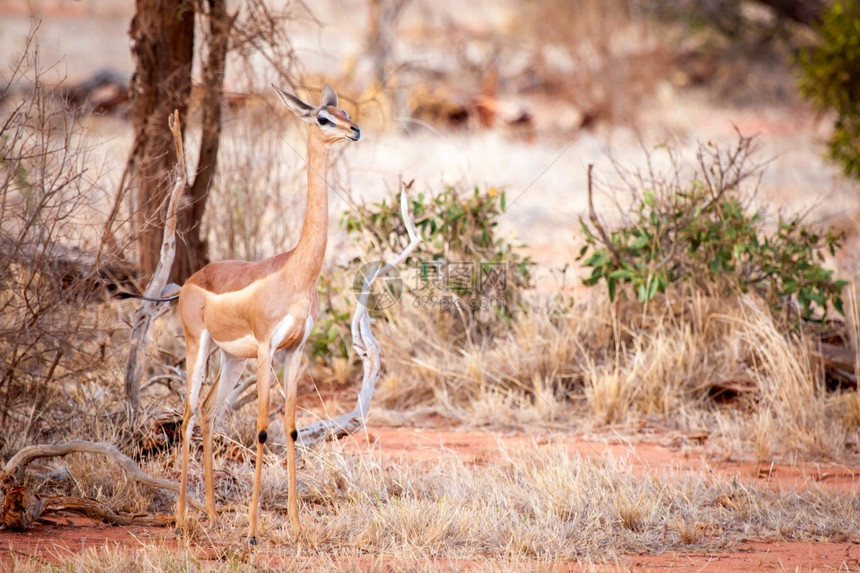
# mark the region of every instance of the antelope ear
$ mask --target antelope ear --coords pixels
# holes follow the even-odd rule
[[[279,98],[287,108],[291,109],[297,116],[304,118],[309,117],[314,108],[308,104],[300,100],[296,97],[283,91],[272,84],[272,86]]]
[[[321,99],[321,106],[323,107],[330,106],[337,107],[338,103],[338,98],[336,94],[332,88],[326,83],[322,90]]]

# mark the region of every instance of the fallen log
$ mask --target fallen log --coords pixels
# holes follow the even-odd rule
[[[112,525],[127,526],[131,525],[152,526],[166,526],[171,525],[176,521],[174,516],[142,514],[131,514],[127,512],[116,511],[105,504],[96,500],[85,498],[78,498],[66,496],[51,496],[42,498],[42,516],[51,513],[76,513],[93,520]]]
[[[105,524],[127,526],[133,525],[150,526],[168,526],[175,522],[174,516],[135,514],[114,510],[104,503],[93,499],[64,496],[41,496],[22,486],[11,486],[7,492],[3,506],[2,525],[11,531],[22,532],[29,530],[36,522],[53,523],[44,516],[48,515],[74,513]]]
[[[16,484],[20,475],[29,463],[38,458],[61,456],[76,452],[106,455],[120,466],[132,480],[150,487],[172,491],[178,494],[180,489],[179,483],[150,476],[144,473],[133,460],[121,452],[114,444],[78,440],[56,445],[33,445],[22,449],[11,458],[0,472],[0,486],[5,487],[2,522],[5,526],[16,531],[26,530],[47,511],[56,512],[71,511],[107,523],[121,525],[137,524],[142,525],[166,525],[173,522],[171,517],[130,514],[113,510],[104,504],[94,500],[57,496],[41,498],[36,494]],[[198,510],[205,511],[203,505],[191,498],[188,502]]]

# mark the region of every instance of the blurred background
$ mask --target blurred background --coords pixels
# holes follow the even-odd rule
[[[525,241],[536,262],[555,265],[572,262],[578,218],[585,210],[586,165],[596,164],[596,178],[611,181],[613,159],[632,165],[644,165],[646,152],[667,143],[681,155],[693,152],[698,141],[733,142],[737,132],[757,138],[761,161],[768,161],[759,198],[775,205],[817,206],[816,216],[826,221],[857,213],[856,188],[841,177],[839,166],[823,160],[833,117],[817,111],[800,96],[794,53],[817,39],[814,28],[827,4],[822,0],[775,1],[539,0],[480,1],[468,4],[415,0],[335,0],[310,3],[255,0],[247,2],[185,3],[195,14],[193,26],[173,31],[161,27],[155,2],[1,0],[0,51],[6,77],[31,36],[38,49],[41,83],[62,85],[70,107],[86,114],[87,128],[99,138],[90,151],[104,159],[98,184],[113,193],[119,185],[134,144],[134,110],[128,102],[128,87],[135,70],[130,34],[136,10],[154,12],[150,33],[169,43],[171,33],[183,34],[193,62],[189,85],[175,100],[187,100],[189,146],[200,145],[206,93],[213,91],[204,74],[212,51],[213,21],[233,19],[225,54],[221,107],[221,151],[212,186],[223,191],[252,175],[272,187],[301,184],[303,144],[299,128],[276,103],[269,85],[273,82],[313,101],[325,81],[333,84],[366,136],[342,155],[334,182],[334,212],[348,210],[352,201],[373,201],[394,194],[398,174],[427,190],[449,185],[503,188],[516,200],[500,223],[507,235]],[[195,261],[229,257],[256,258],[275,252],[294,231],[275,227],[259,238],[208,239],[220,229],[258,224],[227,217],[225,209],[208,209],[203,216],[202,238],[189,248],[208,247]],[[265,211],[292,210],[295,192],[271,196]],[[260,172],[265,156],[281,166],[279,174]],[[10,89],[28,89],[26,77],[17,77]],[[217,192],[211,203],[231,202],[230,196]]]

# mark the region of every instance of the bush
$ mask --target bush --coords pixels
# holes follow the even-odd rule
[[[510,323],[520,306],[520,292],[531,287],[531,258],[516,253],[514,245],[497,234],[498,219],[505,210],[506,193],[493,188],[484,193],[475,187],[471,192],[462,192],[450,187],[433,196],[418,194],[410,200],[410,210],[423,241],[402,266],[415,270],[415,282],[404,285],[413,296],[412,307],[434,311],[451,312],[465,321],[470,334],[492,335],[494,325]],[[365,254],[352,260],[345,268],[361,276],[364,262],[403,251],[409,240],[397,200],[384,201],[368,206],[360,206],[344,215],[341,224]],[[321,299],[328,302],[328,315],[319,322],[310,341],[313,356],[324,358],[346,355],[352,300],[328,281],[321,282]],[[362,287],[359,280],[352,288]],[[399,299],[400,292],[392,294]]]
[[[796,59],[801,69],[800,92],[822,112],[835,112],[837,116],[828,144],[830,158],[842,165],[846,175],[860,180],[860,87],[860,3],[856,0],[837,0],[826,9],[822,22],[817,28],[819,39],[816,46],[800,53]]]
[[[102,390],[87,390],[95,372],[103,372],[109,333],[104,331],[103,318],[92,303],[103,293],[100,286],[107,253],[100,262],[93,249],[87,249],[86,236],[99,236],[100,221],[91,222],[100,202],[97,176],[86,168],[88,150],[81,126],[72,114],[63,108],[58,88],[48,89],[42,84],[36,46],[29,43],[0,92],[6,95],[0,102],[0,222],[0,414],[0,458],[39,435],[65,430],[74,408]],[[16,85],[34,86],[25,90],[12,89]]]
[[[769,229],[762,211],[750,211],[751,194],[746,191],[747,184],[761,172],[760,167],[751,164],[752,140],[741,136],[736,147],[723,151],[711,144],[700,146],[696,171],[691,181],[682,185],[678,172],[668,180],[653,175],[637,178],[628,217],[621,226],[607,233],[593,212],[589,223],[581,221],[586,243],[578,257],[593,273],[584,281],[588,286],[606,281],[610,298],[615,299],[619,286],[631,285],[639,302],[649,301],[673,283],[717,294],[754,291],[764,297],[775,312],[784,308],[790,300],[796,304],[803,318],[810,319],[816,309],[826,315],[830,306],[843,313],[841,293],[846,282],[834,279],[833,272],[822,267],[825,251],[834,254],[842,236],[828,229],[821,234],[805,224],[800,215],[780,216],[774,228]]]
[[[432,296],[451,297],[450,306],[468,309],[473,316],[480,310],[473,303],[476,299],[494,300],[495,316],[509,323],[518,304],[518,292],[531,286],[531,260],[516,253],[512,244],[497,235],[498,220],[505,208],[506,193],[493,188],[482,194],[476,186],[471,193],[462,193],[450,186],[432,198],[419,193],[411,202],[410,209],[423,242],[405,262],[405,266],[417,268],[416,290],[421,291],[418,302],[433,304]],[[368,246],[369,250],[383,253],[401,251],[409,241],[397,201],[383,201],[370,207],[363,206],[345,216],[342,224],[357,243]],[[352,264],[362,262],[357,257]]]
[[[351,314],[353,306],[348,303],[343,288],[338,288],[334,281],[321,275],[318,289],[321,305],[325,310],[325,314],[318,319],[308,341],[311,356],[328,363],[332,358],[349,359],[351,343]]]

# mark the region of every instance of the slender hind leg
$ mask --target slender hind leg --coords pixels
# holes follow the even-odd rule
[[[177,503],[176,518],[176,525],[181,528],[185,526],[187,498],[187,487],[190,450],[190,441],[193,425],[194,412],[197,408],[197,403],[201,386],[205,377],[208,359],[212,344],[208,331],[204,330],[198,340],[186,334],[186,351],[187,389],[182,428],[181,472],[180,495]]]
[[[213,429],[215,419],[222,415],[223,406],[226,398],[233,389],[244,367],[245,360],[231,355],[221,349],[221,372],[219,377],[215,382],[201,404],[201,418],[200,422],[203,441],[204,471],[205,493],[206,510],[211,523],[215,522],[217,515],[215,501],[214,478]]]
[[[263,463],[264,446],[267,439],[269,395],[269,387],[272,368],[271,356],[268,344],[260,344],[258,349],[257,368],[257,393],[258,407],[257,434],[258,438],[252,499],[249,511],[249,543],[254,546],[257,542],[257,528],[262,467]]]
[[[290,352],[287,356],[285,377],[284,381],[286,392],[284,415],[285,419],[284,424],[287,443],[288,489],[288,513],[294,533],[297,537],[301,534],[302,529],[299,517],[297,499],[296,444],[297,436],[296,417],[297,381],[302,359],[302,347],[298,347]]]

